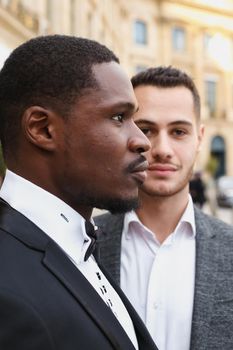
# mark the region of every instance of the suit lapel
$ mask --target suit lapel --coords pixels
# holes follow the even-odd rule
[[[38,250],[44,253],[43,263],[48,270],[55,276],[83,307],[92,319],[102,331],[116,349],[125,349],[133,350],[134,348],[125,332],[115,317],[90,284],[78,269],[74,265],[64,253],[59,246],[42,231],[28,219],[5,203],[0,200],[0,227],[6,231],[31,249]]]
[[[131,349],[133,350],[134,348],[128,337],[113,314],[84,276],[78,270],[70,261],[69,259],[55,243],[51,241],[47,247],[46,250],[43,262],[48,269],[52,272],[84,308],[89,315],[102,331],[116,349],[121,348]]]
[[[190,349],[195,350],[208,348],[207,347],[206,343],[208,338],[209,325],[214,302],[215,280],[218,266],[218,262],[220,251],[219,246],[216,242],[214,233],[212,232],[207,224],[203,214],[196,210],[195,209],[196,225],[196,263],[195,280],[194,303],[192,324],[191,343]]]

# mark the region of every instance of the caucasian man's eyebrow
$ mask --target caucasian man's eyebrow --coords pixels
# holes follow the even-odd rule
[[[158,122],[147,119],[139,119],[134,122],[138,125],[146,125],[150,126],[157,125],[157,123]],[[176,125],[180,125],[193,126],[193,123],[189,121],[185,120],[175,120],[177,121],[170,122],[169,125],[171,126]]]
[[[180,125],[193,126],[193,123],[189,121],[185,120],[178,120],[174,121],[168,124],[171,125]]]
[[[146,119],[137,119],[139,120],[135,120],[135,124],[140,125],[150,125],[152,126],[157,124],[156,122]]]

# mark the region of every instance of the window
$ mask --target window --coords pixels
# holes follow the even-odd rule
[[[209,50],[210,44],[213,37],[212,35],[205,33],[203,37],[203,44],[204,52],[208,52]]]
[[[186,41],[186,33],[184,28],[178,27],[174,27],[172,31],[172,45],[174,50],[176,51],[183,52],[185,51]]]
[[[205,100],[210,112],[211,117],[213,117],[216,111],[216,91],[217,85],[216,81],[212,80],[206,80],[205,83]]]
[[[143,45],[146,45],[147,43],[147,26],[145,22],[144,21],[136,20],[134,24],[134,39],[135,43]]]

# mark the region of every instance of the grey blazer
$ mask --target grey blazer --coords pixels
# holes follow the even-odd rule
[[[233,226],[228,225],[217,219],[207,215],[195,207],[196,237],[196,263],[195,282],[194,305],[192,321],[191,342],[190,350],[233,350]],[[103,232],[99,239],[98,245],[101,263],[105,266],[118,284],[120,283],[120,268],[121,238],[124,215],[112,215],[108,213],[94,218],[97,225],[102,228]]]

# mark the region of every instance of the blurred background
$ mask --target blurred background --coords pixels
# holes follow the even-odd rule
[[[202,206],[204,210],[233,224],[233,0],[0,0],[0,69],[11,51],[21,43],[35,36],[56,33],[87,37],[98,41],[108,46],[120,57],[121,63],[130,77],[134,74],[151,66],[162,65],[171,65],[183,69],[192,76],[198,88],[202,102],[202,119],[207,128],[201,152],[196,165],[196,171],[203,180],[205,192],[205,200]],[[4,163],[0,161],[0,172],[4,173]]]

